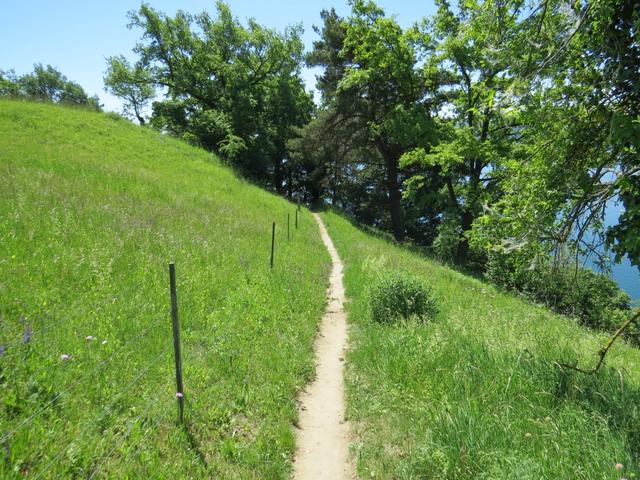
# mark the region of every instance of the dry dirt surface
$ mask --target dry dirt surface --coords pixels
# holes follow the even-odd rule
[[[347,346],[347,325],[344,307],[343,265],[335,248],[319,215],[313,214],[318,224],[322,239],[330,254],[332,261],[332,268],[328,293],[328,306],[321,323],[320,328],[315,344],[316,368],[316,378],[305,390],[299,398],[301,406],[297,431],[297,449],[295,458],[293,479],[298,480],[338,480],[355,478],[349,455],[349,426],[345,419],[344,384],[343,380],[345,351]]]

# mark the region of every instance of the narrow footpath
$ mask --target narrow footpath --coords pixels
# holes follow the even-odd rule
[[[328,307],[323,317],[315,344],[316,366],[316,378],[299,397],[301,405],[297,432],[297,448],[294,465],[293,480],[345,480],[355,478],[349,459],[349,427],[345,420],[345,408],[343,374],[344,370],[344,357],[347,344],[347,327],[344,307],[343,265],[335,248],[319,215],[313,214],[320,230],[321,237],[331,256],[332,268],[328,293]]]

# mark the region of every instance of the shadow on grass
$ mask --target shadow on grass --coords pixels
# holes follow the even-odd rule
[[[563,420],[566,428],[575,428],[575,433],[592,434],[588,429],[580,433],[580,428],[571,424],[571,416],[576,412],[583,412],[578,416],[585,421],[596,418],[608,427],[611,434],[622,438],[628,446],[628,454],[636,463],[640,462],[640,385],[627,380],[627,370],[604,366],[597,374],[589,375],[561,367],[558,362],[577,363],[577,353],[568,347],[541,345],[540,350],[533,352],[526,349],[518,352],[498,353],[491,351],[481,342],[467,338],[462,341],[466,353],[462,355],[467,366],[471,366],[465,374],[468,381],[487,390],[487,382],[496,382],[501,387],[496,390],[507,392],[513,407],[518,410],[517,402],[523,402],[520,418],[533,418],[545,411],[557,413],[561,417],[568,411],[574,412]],[[496,404],[500,402],[499,395],[494,397]],[[577,442],[575,449],[581,447]],[[486,395],[495,395],[489,391]]]
[[[401,461],[411,473],[436,478],[477,478],[499,470],[502,478],[552,478],[577,478],[570,465],[577,459],[581,459],[581,468],[593,474],[595,478],[621,460],[631,468],[640,462],[640,386],[626,379],[622,370],[607,368],[592,376],[561,369],[556,362],[558,355],[570,361],[575,353],[554,345],[542,345],[533,352],[526,350],[505,352],[496,350],[479,340],[451,332],[445,346],[417,361],[421,364],[407,376],[408,364],[417,359],[416,355],[408,355],[403,359],[387,360],[380,391],[394,390],[392,398],[424,398],[422,402],[408,411],[412,421],[407,423],[405,435],[410,438],[417,432],[428,431],[428,443],[415,446],[414,454]],[[449,474],[442,473],[446,463]],[[384,408],[396,409],[392,404]]]
[[[640,461],[640,415],[638,411],[638,405],[640,405],[640,388],[625,379],[626,374],[625,370],[605,367],[596,374],[588,375],[560,367],[556,367],[554,372],[556,386],[555,397],[558,403],[572,402],[588,412],[596,413],[605,418],[610,429],[625,436],[630,447],[630,452],[636,461]]]
[[[195,453],[200,463],[201,463],[207,470],[209,466],[204,453],[202,450],[201,445],[193,431],[193,425],[190,423],[185,424],[183,429],[189,446],[191,450]]]

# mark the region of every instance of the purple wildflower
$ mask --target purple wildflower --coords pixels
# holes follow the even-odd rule
[[[182,392],[178,392],[175,394],[176,398],[180,398],[179,399],[184,397],[183,393]]]
[[[27,344],[30,343],[32,336],[32,327],[29,325],[27,325],[27,326],[23,332],[23,343]]]
[[[71,355],[67,354],[62,354],[60,357],[61,360],[64,361],[68,361],[72,358]]]

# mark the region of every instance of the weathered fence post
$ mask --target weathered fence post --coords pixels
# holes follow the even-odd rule
[[[176,383],[177,387],[176,396],[178,404],[178,424],[184,424],[184,393],[182,373],[181,348],[180,341],[180,330],[178,314],[176,283],[175,265],[172,261],[169,266],[171,305],[171,312],[173,332],[173,339],[175,359],[175,363]]]
[[[272,234],[271,251],[270,264],[270,268],[273,269],[274,261],[274,254],[275,234],[275,226],[276,226],[275,222],[273,222],[272,227]]]
[[[295,219],[295,228],[298,229],[298,210],[296,210]]]
[[[289,242],[290,238],[290,213],[288,213],[287,216],[287,239]]]

